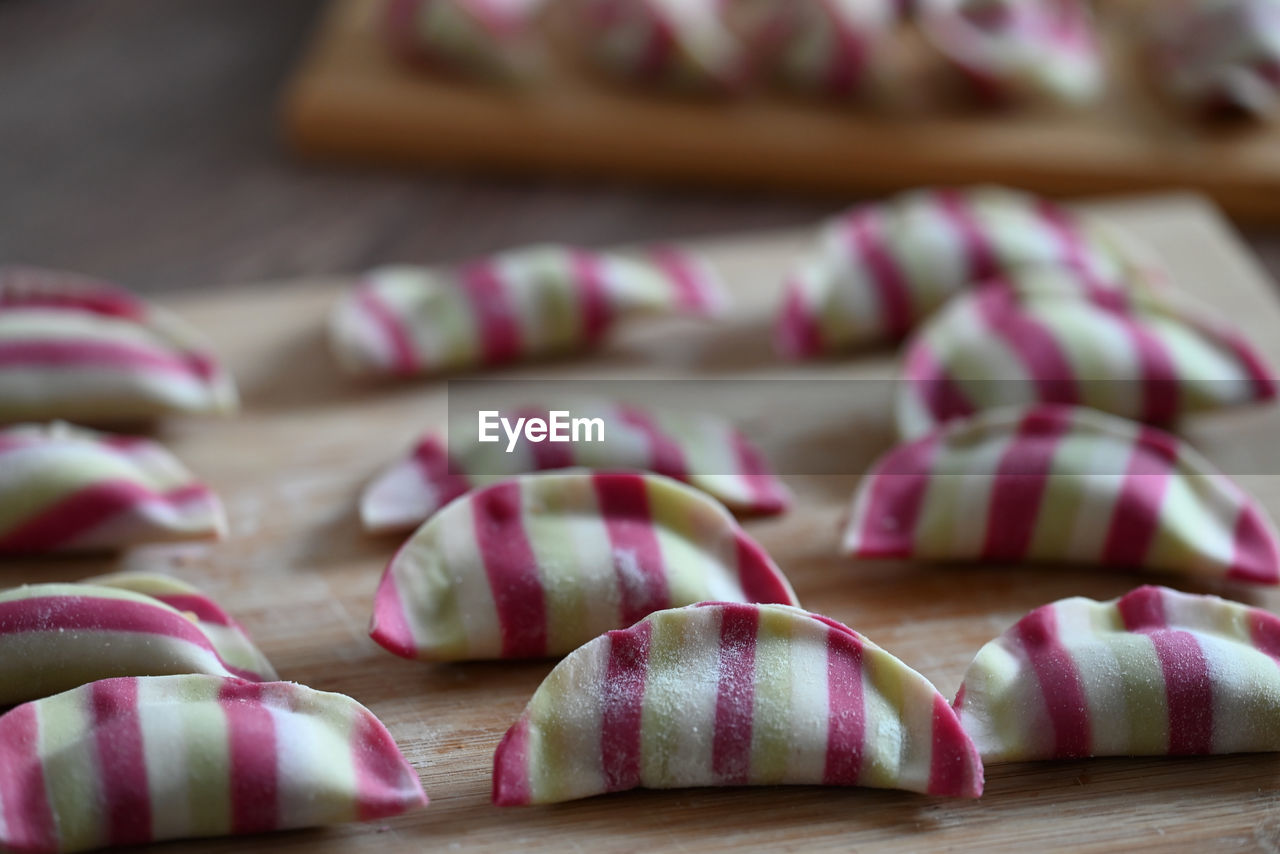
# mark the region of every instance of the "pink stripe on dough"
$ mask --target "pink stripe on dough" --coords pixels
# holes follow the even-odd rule
[[[1028,414],[1019,426],[1017,434],[1004,453],[997,468],[992,488],[982,558],[996,560],[1015,560],[1025,558],[1030,548],[1040,515],[1040,507],[1059,443],[1071,428],[1070,415],[1061,410],[1037,409]]]
[[[643,622],[627,630],[609,632],[610,652],[601,693],[603,701],[600,750],[606,791],[618,791],[633,788],[640,784],[641,725],[652,626],[649,622]]]
[[[1277,584],[1280,580],[1280,548],[1270,527],[1251,499],[1244,495],[1234,531],[1232,563],[1227,573],[1228,578],[1262,584]]]
[[[571,259],[575,280],[579,289],[582,332],[583,339],[590,345],[602,340],[612,321],[612,314],[609,296],[603,274],[603,267],[600,257],[593,253],[582,250],[572,250]]]
[[[436,436],[428,436],[420,441],[412,452],[412,461],[427,488],[435,498],[435,505],[437,509],[452,501],[470,490],[471,484],[467,476],[457,471],[458,466],[449,456],[442,442]]]
[[[1248,612],[1248,626],[1252,642],[1259,650],[1280,664],[1280,618],[1268,612],[1252,607]]]
[[[1091,722],[1083,684],[1071,654],[1062,644],[1057,636],[1056,615],[1051,605],[1035,609],[1014,627],[1022,647],[1036,674],[1052,728],[1052,758],[1080,758],[1091,755]]]
[[[1059,260],[1066,266],[1079,274],[1086,296],[1099,304],[1122,308],[1127,301],[1121,289],[1107,286],[1100,281],[1088,256],[1091,249],[1087,247],[1084,238],[1075,222],[1063,208],[1045,199],[1038,199],[1034,208],[1040,219],[1054,233],[1059,245]]]
[[[597,473],[592,476],[600,513],[604,520],[610,542],[612,559],[621,596],[621,622],[630,624],[655,611],[670,607],[665,562],[652,520],[646,479],[641,475],[622,473]]]
[[[226,717],[230,771],[231,831],[237,834],[265,832],[278,828],[278,748],[273,715],[263,703],[264,685],[236,680],[225,680],[219,694],[219,702]],[[278,683],[272,690],[281,690]]]
[[[887,455],[868,476],[870,493],[860,527],[856,532],[856,545],[851,554],[861,557],[909,557],[915,553],[915,531],[930,481],[932,467],[939,445],[939,438],[935,435],[898,446]]]
[[[1022,306],[1016,292],[1004,284],[991,283],[978,289],[974,300],[978,313],[991,335],[1004,341],[1015,354],[1030,377],[1035,389],[1035,399],[1039,401],[1073,405],[1079,403],[1079,386],[1071,363],[1052,331]]]
[[[674,288],[677,307],[696,315],[712,315],[719,309],[721,296],[713,283],[707,280],[695,260],[682,251],[673,247],[654,247],[649,251],[653,261],[669,278]]]
[[[968,278],[971,284],[978,284],[1000,275],[1002,268],[999,258],[993,248],[986,232],[963,196],[957,190],[946,189],[936,192],[940,208],[953,222],[963,243],[968,265]]]
[[[28,309],[40,310],[49,309],[75,311],[142,322],[146,320],[147,310],[145,305],[126,291],[101,284],[90,286],[75,285],[63,286],[56,285],[56,276],[41,275],[37,273],[29,289],[22,286],[21,281],[8,270],[0,270],[0,311],[8,311]]]
[[[1177,420],[1180,410],[1180,393],[1179,372],[1172,356],[1164,342],[1154,334],[1148,326],[1136,320],[1129,310],[1104,304],[1110,315],[1114,317],[1125,332],[1138,359],[1141,387],[1134,396],[1141,400],[1141,421],[1157,424],[1167,424]]]
[[[976,746],[961,725],[957,715],[942,696],[935,694],[933,702],[932,729],[932,744],[929,781],[926,791],[931,795],[955,797],[980,797],[983,788],[982,765]],[[957,697],[957,708],[961,698]]]
[[[720,607],[722,617],[719,648],[719,676],[712,753],[712,770],[719,784],[744,785],[750,780],[754,701],[755,655],[758,609],[750,605],[727,604]]]
[[[393,571],[399,560],[399,551],[381,578],[375,597],[374,609],[370,627],[370,637],[381,646],[397,656],[414,660],[418,653],[417,647]]]
[[[644,44],[644,53],[639,59],[636,69],[637,76],[642,79],[658,79],[666,71],[676,47],[676,38],[671,25],[664,17],[658,17],[656,13],[651,11],[651,30]]]
[[[476,261],[459,270],[459,281],[468,299],[480,339],[482,357],[484,364],[491,365],[512,362],[520,356],[522,347],[522,336],[515,306],[495,264],[490,261]]]
[[[505,733],[495,753],[491,801],[498,806],[515,806],[531,804],[533,796],[530,777],[529,734],[530,720],[525,714]]]
[[[55,817],[48,799],[42,758],[40,754],[40,725],[36,704],[28,703],[17,707],[0,717],[0,799],[3,810],[4,832],[0,839],[4,845],[15,850],[56,851],[59,845]]]
[[[358,287],[355,294],[356,303],[366,316],[377,328],[391,352],[392,363],[388,367],[394,374],[409,375],[419,372],[423,367],[415,344],[397,311],[385,301],[376,288],[369,282]]]
[[[116,370],[121,371],[158,371],[209,380],[215,369],[212,362],[207,356],[196,353],[183,353],[175,354],[155,348],[116,342],[69,339],[10,341],[0,343],[0,368],[35,368]]]
[[[1213,752],[1213,701],[1212,684],[1205,655],[1193,634],[1169,628],[1160,590],[1154,587],[1143,587],[1119,599],[1118,606],[1127,631],[1147,635],[1154,646],[1164,678],[1168,710],[1169,752],[1173,755],[1205,755]]]
[[[783,357],[795,359],[816,357],[824,351],[821,331],[816,312],[805,303],[804,292],[797,282],[787,284],[782,308],[774,332],[774,347]]]
[[[1277,397],[1277,382],[1271,368],[1250,343],[1232,329],[1221,329],[1216,327],[1207,331],[1230,351],[1240,362],[1252,386],[1252,392],[1255,400],[1262,401],[1271,400]]]
[[[547,619],[544,593],[536,559],[523,522],[520,481],[508,481],[474,492],[472,498],[474,533],[496,607],[502,641],[502,657],[540,657],[547,653]]]
[[[416,774],[407,763],[387,729],[368,711],[358,710],[352,732],[351,749],[356,781],[356,816],[359,821],[373,820],[400,814],[410,807],[427,804],[427,799]]]
[[[755,603],[770,603],[799,605],[781,572],[763,547],[758,544],[744,532],[739,530],[735,534],[737,571],[739,582],[748,601]]]
[[[625,405],[618,405],[617,416],[622,423],[634,428],[644,436],[648,445],[649,469],[656,473],[683,480],[687,478],[689,471],[684,452],[679,442],[660,428],[644,411]]]
[[[204,595],[191,593],[145,593],[152,598],[158,600],[180,611],[192,614],[202,622],[239,629],[239,625],[219,606],[212,600]]]
[[[731,432],[730,441],[740,475],[751,496],[747,505],[744,509],[754,513],[769,514],[783,512],[790,504],[789,496],[779,479],[772,473],[759,451],[739,432],[735,430]]]
[[[976,412],[974,405],[970,402],[960,386],[929,348],[926,341],[919,341],[910,347],[906,357],[903,382],[908,384],[907,392],[919,396],[927,412],[938,422],[967,417]]]
[[[50,551],[75,546],[77,540],[101,525],[122,514],[155,504],[177,507],[204,498],[212,498],[212,492],[203,484],[191,484],[160,494],[132,481],[114,480],[96,483],[82,488],[53,504],[0,537],[0,553],[24,553]]]
[[[1134,568],[1141,566],[1158,530],[1162,506],[1172,467],[1176,461],[1176,448],[1169,448],[1166,434],[1144,426],[1136,443],[1117,499],[1103,547],[1101,559],[1104,564]]]
[[[862,644],[860,639],[846,628],[842,631],[831,629],[827,636],[828,722],[827,746],[823,780],[824,785],[857,785],[862,771],[866,726],[862,680]]]
[[[138,680],[134,678],[117,678],[95,682],[90,685],[92,726],[94,734],[107,845],[143,844],[152,840],[151,794],[148,781],[144,737],[138,713]]]
[[[904,273],[886,248],[883,236],[877,232],[878,218],[871,211],[859,211],[849,216],[847,223],[847,235],[853,255],[864,265],[874,287],[882,311],[886,336],[899,340],[910,331],[915,321],[911,288]]]
[[[867,48],[860,36],[840,20],[846,14],[838,9],[827,8],[828,18],[827,34],[835,40],[835,45],[831,48],[832,54],[825,78],[825,86],[832,95],[849,95],[857,90],[867,64]]]

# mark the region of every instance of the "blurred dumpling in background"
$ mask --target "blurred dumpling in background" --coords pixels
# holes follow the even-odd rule
[[[1086,0],[919,0],[918,18],[928,41],[971,81],[979,95],[991,100],[1045,102],[1078,106],[1094,102],[1103,91],[1104,65],[1091,12]]]
[[[389,0],[385,7],[384,22],[388,44],[399,57],[411,63],[457,75],[496,80],[518,80],[536,74],[542,47],[538,23],[548,0]]]
[[[1205,113],[1241,113],[1262,117],[1280,114],[1280,0],[1184,0],[1153,4],[1146,22],[1151,73],[1154,81],[1170,99],[1194,111]]]

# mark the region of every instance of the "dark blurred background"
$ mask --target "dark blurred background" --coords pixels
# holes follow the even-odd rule
[[[442,176],[300,163],[280,145],[276,103],[323,4],[303,0],[0,0],[0,260],[96,273],[149,292],[352,271],[389,260],[430,262],[457,258],[535,240],[566,240],[590,245],[808,223],[851,200],[693,190],[665,190],[600,183]],[[1246,234],[1274,274],[1280,276],[1280,231],[1249,229]]]

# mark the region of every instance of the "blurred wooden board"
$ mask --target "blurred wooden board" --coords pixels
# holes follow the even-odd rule
[[[118,560],[31,560],[0,563],[0,585],[75,579],[117,568],[169,572],[204,587],[244,622],[285,678],[352,695],[371,707],[387,724],[422,778],[433,802],[427,809],[377,825],[357,825],[236,840],[175,844],[162,850],[354,852],[457,850],[633,851],[642,850],[1091,850],[1217,846],[1274,851],[1280,846],[1280,755],[1187,759],[1100,760],[990,767],[986,795],[978,802],[956,802],[891,791],[797,787],[630,792],[546,808],[499,809],[489,804],[492,752],[553,662],[424,665],[392,657],[367,638],[366,629],[377,580],[398,539],[366,537],[358,526],[354,504],[362,484],[421,431],[444,424],[447,383],[436,381],[372,388],[355,386],[338,375],[323,336],[325,313],[347,279],[174,298],[166,303],[207,332],[240,381],[246,407],[237,419],[166,421],[158,435],[225,497],[232,535],[224,543],[140,548]],[[857,476],[787,476],[798,504],[784,517],[745,523],[788,573],[803,604],[859,629],[927,676],[949,697],[978,648],[1036,605],[1077,593],[1107,599],[1149,580],[1185,587],[1176,578],[1050,567],[932,566],[838,558],[838,530]],[[772,357],[767,335],[783,272],[811,233],[750,234],[697,244],[726,274],[737,304],[731,316],[710,327],[681,319],[629,325],[594,357],[503,371],[498,376],[528,378],[688,377],[793,380],[890,377],[897,368],[893,353],[807,366],[779,363]],[[1186,196],[1109,203],[1095,208],[1163,252],[1182,286],[1210,300],[1280,364],[1280,308],[1265,277],[1212,207]],[[886,450],[894,440],[883,382],[815,403],[814,411],[778,413],[756,383],[746,387],[744,428],[785,466],[797,455],[853,471]],[[1191,425],[1190,436],[1210,457],[1231,471],[1280,472],[1280,408],[1210,416]],[[1280,516],[1280,475],[1243,477],[1243,484]],[[1278,610],[1280,594],[1233,589],[1221,592]]]
[[[842,193],[880,191],[931,183],[999,182],[1047,194],[1077,196],[1106,193],[1193,188],[1211,197],[1234,216],[1280,222],[1280,126],[1207,130],[1163,110],[1132,71],[1132,52],[1115,47],[1109,93],[1097,107],[1081,113],[940,111],[911,104],[894,116],[759,93],[729,101],[687,101],[624,91],[596,82],[570,62],[554,62],[543,81],[519,91],[441,80],[399,66],[383,47],[375,19],[382,0],[334,0],[283,101],[286,134],[294,150],[313,157],[535,173],[543,172]],[[1134,0],[1113,0],[1101,5],[1113,30],[1121,29]],[[903,88],[914,97],[939,87],[927,83]]]

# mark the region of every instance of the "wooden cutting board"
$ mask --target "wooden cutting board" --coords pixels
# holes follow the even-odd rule
[[[517,91],[445,81],[400,67],[382,46],[375,18],[383,0],[333,0],[283,100],[285,133],[294,150],[313,157],[535,173],[597,175],[617,178],[848,193],[881,191],[929,183],[999,182],[1057,196],[1192,188],[1209,195],[1235,217],[1280,221],[1280,126],[1204,129],[1162,108],[1134,68],[1133,51],[1125,47],[1135,4],[1162,0],[1112,0],[1099,4],[1113,55],[1110,91],[1096,108],[1074,114],[1039,111],[973,112],[946,98],[936,63],[916,69],[892,115],[761,94],[720,102],[675,99],[623,91],[598,83],[577,64],[557,55],[542,83]]]
[[[1093,850],[1215,845],[1272,851],[1280,847],[1280,754],[1189,759],[1115,759],[990,767],[986,795],[977,802],[956,802],[891,791],[797,787],[630,792],[544,808],[499,809],[489,804],[491,758],[496,745],[553,662],[428,665],[396,659],[367,639],[366,630],[378,576],[399,540],[362,534],[354,507],[361,485],[422,430],[443,425],[448,386],[442,381],[364,388],[343,380],[326,350],[324,316],[346,278],[176,298],[169,304],[208,334],[240,381],[245,406],[236,419],[166,421],[158,435],[224,496],[232,533],[225,543],[141,548],[118,560],[14,560],[0,566],[0,584],[69,580],[120,568],[168,572],[204,587],[244,622],[284,678],[356,696],[384,720],[422,778],[432,800],[428,809],[389,821],[239,840],[179,844],[164,850],[355,852],[446,850],[628,851],[666,849],[997,850]],[[1112,598],[1150,579],[1190,589],[1176,578],[1054,567],[935,566],[846,560],[837,555],[838,530],[857,476],[787,476],[798,501],[784,517],[745,523],[789,575],[803,604],[859,629],[953,695],[975,651],[1031,608],[1068,595]],[[696,244],[728,277],[737,308],[711,327],[682,319],[629,325],[594,357],[500,372],[504,378],[667,377],[775,379],[889,377],[896,368],[893,353],[821,364],[782,364],[772,358],[767,335],[782,273],[812,234],[792,232],[738,236]],[[1280,303],[1265,276],[1212,207],[1186,196],[1108,203],[1092,208],[1157,247],[1175,270],[1178,284],[1217,305],[1280,366]],[[850,471],[869,462],[894,441],[885,398],[857,391],[820,402],[822,414],[780,411],[751,383],[744,427],[778,459],[797,453]],[[1188,433],[1211,458],[1233,472],[1280,472],[1280,408],[1204,417]],[[1280,476],[1242,477],[1243,484],[1280,517]],[[1221,592],[1278,610],[1280,595],[1233,588]]]

